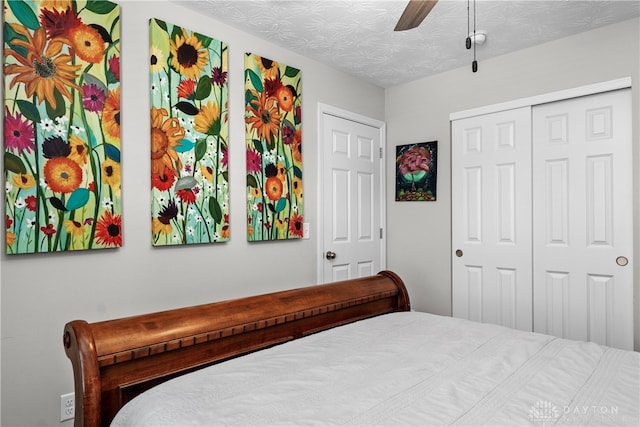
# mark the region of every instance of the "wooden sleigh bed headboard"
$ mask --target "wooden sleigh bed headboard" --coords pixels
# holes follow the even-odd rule
[[[396,274],[390,271],[383,271],[373,276],[220,302],[94,323],[76,319],[65,325],[63,338],[65,351],[73,366],[76,407],[74,426],[95,426],[108,425],[120,408],[138,394],[169,379],[214,363],[245,354],[330,328],[381,314],[410,309],[409,297],[403,282]]]

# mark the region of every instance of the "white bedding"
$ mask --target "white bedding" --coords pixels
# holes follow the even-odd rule
[[[115,417],[112,426],[270,425],[359,425],[497,425],[586,425],[639,426],[640,353],[604,347],[593,343],[577,342],[485,324],[416,312],[405,312],[385,315],[336,328],[215,365],[161,384],[132,400]]]

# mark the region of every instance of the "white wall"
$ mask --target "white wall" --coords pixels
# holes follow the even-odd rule
[[[640,20],[636,18],[627,21],[488,60],[482,59],[482,48],[478,48],[479,72],[472,73],[470,64],[466,67],[391,88],[386,91],[387,153],[387,171],[394,171],[395,145],[438,140],[438,193],[436,202],[394,202],[388,197],[388,267],[398,273],[407,285],[414,309],[447,315],[451,314],[451,252],[451,229],[450,136],[449,113],[624,77],[631,76],[633,87],[634,195],[634,218],[636,230],[640,230],[640,149],[639,145],[640,77]],[[640,232],[634,235],[635,303],[635,349],[640,349],[640,310],[638,300],[640,293]],[[393,176],[389,176],[387,191],[389,195],[394,195]]]
[[[62,333],[65,322],[75,319],[94,321],[313,284],[316,279],[316,168],[317,103],[321,102],[380,120],[384,120],[384,89],[363,82],[257,38],[253,37],[166,0],[140,1],[120,0],[122,41],[122,173],[124,246],[120,249],[68,253],[7,256],[3,249],[1,259],[1,387],[2,391],[1,426],[59,426],[59,395],[73,390],[71,366],[63,351]],[[150,196],[148,63],[148,21],[152,16],[228,42],[229,47],[230,135],[231,241],[225,244],[156,248],[151,247]],[[302,69],[305,221],[311,223],[312,239],[269,243],[247,243],[245,233],[245,188],[243,54],[253,52]]]

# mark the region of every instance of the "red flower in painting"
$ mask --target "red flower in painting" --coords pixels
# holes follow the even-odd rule
[[[287,145],[291,145],[294,141],[295,134],[295,130],[293,127],[289,126],[283,126],[282,129],[282,139],[284,144]]]
[[[6,221],[5,219],[6,229],[9,229],[11,226],[13,222],[13,220],[8,216],[10,215],[6,215]]]
[[[25,199],[27,209],[33,212],[37,211],[36,210],[37,204],[37,199],[35,196],[31,195]]]
[[[171,170],[165,166],[165,173],[162,175],[155,173],[152,174],[152,186],[157,189],[161,191],[165,191],[171,189],[175,181],[175,176]]]
[[[273,79],[265,79],[264,82],[264,90],[267,96],[270,97],[275,97],[277,93],[278,90],[283,86],[280,78],[278,77],[277,77]]]
[[[176,192],[176,196],[182,200],[184,202],[190,204],[195,203],[196,199],[196,194],[190,189],[181,189]]]
[[[72,28],[82,24],[82,22],[76,13],[70,7],[63,12],[56,10],[43,9],[40,17],[41,25],[45,28],[48,39],[52,39],[62,36],[66,36]]]
[[[291,219],[289,225],[289,232],[294,236],[299,237],[303,237],[303,219],[302,215],[294,214]]]
[[[256,173],[261,172],[262,165],[261,158],[260,154],[255,150],[247,150],[246,155],[246,168],[248,173]]]
[[[177,88],[178,97],[180,98],[191,99],[195,92],[196,84],[196,80],[192,79],[182,80],[178,85]]]
[[[53,224],[49,223],[45,228],[44,226],[40,228],[43,233],[48,237],[49,237],[53,236],[56,232],[55,228],[54,228]]]
[[[228,149],[227,145],[223,143],[222,145],[221,143],[221,163],[224,167],[228,167]]]
[[[12,150],[17,153],[24,151],[29,152],[34,151],[35,146],[34,139],[34,129],[30,122],[23,119],[22,115],[18,112],[11,116],[9,109],[5,107],[4,138],[5,146],[7,150]]]
[[[122,237],[121,230],[122,220],[120,215],[113,215],[107,210],[100,218],[96,226],[95,241],[99,244],[103,244],[106,246],[122,246]]]
[[[117,80],[120,81],[120,60],[118,56],[114,55],[108,60],[109,71],[111,71]]]
[[[94,84],[84,84],[83,87],[83,94],[82,98],[83,104],[86,110],[93,112],[99,112],[103,109],[105,101],[106,96],[104,92]]]
[[[220,87],[224,86],[225,83],[227,78],[227,71],[222,71],[221,67],[213,67],[211,73],[212,71],[212,75],[211,78],[212,82]]]

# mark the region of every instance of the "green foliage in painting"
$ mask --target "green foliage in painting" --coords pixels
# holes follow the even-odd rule
[[[11,254],[64,251],[118,247],[122,245],[120,154],[120,48],[119,6],[109,1],[33,1],[13,0],[4,2],[4,113],[5,219],[6,253]]]
[[[281,240],[303,237],[303,217],[301,111],[301,85],[300,70],[253,54],[245,54],[245,98],[247,210],[247,237],[249,241]]]
[[[212,38],[157,19],[150,19],[151,172],[152,196],[152,243],[157,246],[223,242],[229,240],[229,192],[227,168],[228,164],[228,58],[227,44]]]

